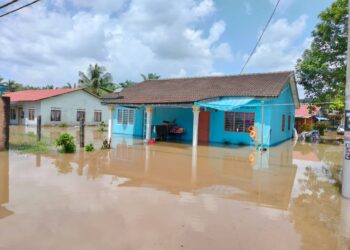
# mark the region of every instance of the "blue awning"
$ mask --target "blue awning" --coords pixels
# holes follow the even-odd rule
[[[246,105],[254,101],[254,98],[248,97],[227,97],[215,100],[200,101],[193,103],[197,106],[211,108],[223,111],[231,111]]]

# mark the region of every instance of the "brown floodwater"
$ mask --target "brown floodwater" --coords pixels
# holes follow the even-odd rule
[[[125,136],[114,136],[112,150],[98,150],[105,135],[92,128],[86,128],[86,143],[93,143],[97,151],[90,153],[79,151],[74,154],[59,154],[53,151],[46,154],[24,154],[13,151],[0,153],[0,249],[168,249],[350,249],[350,201],[342,198],[339,193],[339,172],[342,161],[342,145],[284,143],[260,155],[251,147],[221,146],[199,146],[195,151],[189,144],[169,143],[158,143],[154,145],[144,145],[141,140]],[[62,131],[66,131],[78,137],[77,128],[43,128],[43,136],[53,139]],[[11,128],[12,133],[30,132],[31,128]]]

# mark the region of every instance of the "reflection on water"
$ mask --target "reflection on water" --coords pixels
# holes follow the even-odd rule
[[[10,153],[11,195],[9,200],[9,166],[0,169],[0,203],[14,212],[13,216],[1,217],[4,206],[0,205],[0,236],[0,249],[20,249],[24,246],[34,249],[91,249],[177,249],[181,248],[198,249],[348,249],[350,245],[350,203],[339,196],[339,172],[342,160],[342,146],[307,144],[302,145],[289,142],[272,148],[262,155],[249,147],[213,147],[201,146],[194,148],[187,144],[160,143],[145,146],[140,139],[116,136],[113,140],[113,150],[100,150],[90,153],[80,151],[75,154],[22,155]],[[88,129],[87,136],[98,148],[105,135]],[[60,131],[52,127],[44,131],[48,136],[57,136]],[[8,154],[0,154],[1,159],[8,159]],[[17,234],[20,225],[22,234]],[[77,131],[70,128],[73,135]]]
[[[0,219],[4,218],[12,214],[12,212],[6,208],[6,205],[9,201],[9,154],[6,152],[0,152]]]

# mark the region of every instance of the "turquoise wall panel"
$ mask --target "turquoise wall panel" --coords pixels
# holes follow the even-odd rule
[[[177,125],[185,129],[185,132],[181,138],[181,139],[186,141],[190,141],[192,140],[193,128],[193,113],[192,108],[178,108],[160,107],[156,107],[154,110],[152,124],[154,125],[158,125],[162,123],[164,121],[173,121],[175,120]]]
[[[133,125],[129,124],[117,124],[117,110],[122,109],[124,108],[122,107],[117,107],[114,112],[113,115],[113,126],[112,133],[117,134],[122,134],[138,136],[140,137],[143,136],[143,124],[144,108],[141,108],[135,109],[135,118],[134,123]]]

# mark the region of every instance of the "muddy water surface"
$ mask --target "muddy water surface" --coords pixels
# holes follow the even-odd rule
[[[52,152],[44,155],[36,154],[23,154],[13,151],[0,154],[0,249],[350,249],[350,202],[339,195],[339,171],[342,158],[342,145],[295,144],[289,141],[260,155],[251,147],[239,147],[199,146],[197,151],[187,144],[163,143],[147,146],[135,138],[115,136],[113,140],[113,149],[106,151],[97,150],[93,153],[79,152],[75,154],[65,155]],[[98,149],[105,135],[87,128],[87,142],[93,142]],[[63,130],[55,128],[43,130],[44,136],[54,138]],[[64,129],[77,136],[77,129]],[[24,132],[17,128],[16,133]]]

